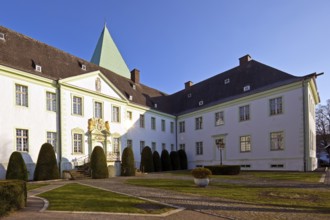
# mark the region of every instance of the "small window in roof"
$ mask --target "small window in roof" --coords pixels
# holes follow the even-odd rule
[[[250,90],[250,85],[246,85],[245,87],[244,85],[243,91],[245,92]]]
[[[157,108],[158,106],[156,102],[154,105],[154,108]]]
[[[201,101],[203,100],[199,101],[199,106],[202,106],[203,105],[203,101]]]
[[[230,83],[230,79],[228,78],[224,80],[224,84],[229,84]]]
[[[193,97],[192,96],[192,94],[190,93],[186,96],[189,98]]]
[[[82,64],[81,67],[82,70],[86,71],[86,65]]]
[[[135,91],[136,89],[136,85],[134,84],[132,84],[132,87]]]
[[[5,40],[5,34],[0,32],[0,40]]]
[[[133,100],[133,96],[131,95],[129,95],[129,100],[132,101]]]
[[[38,72],[42,72],[42,67],[39,65],[35,65],[35,70]]]

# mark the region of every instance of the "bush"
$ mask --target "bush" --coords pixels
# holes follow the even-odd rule
[[[172,151],[170,154],[171,163],[173,171],[174,170],[180,170],[181,168],[180,163],[180,159],[177,151]]]
[[[91,156],[91,162],[90,160],[92,178],[95,179],[101,179],[108,178],[109,175],[107,165],[105,154],[103,148],[99,146],[96,146],[93,150]]]
[[[153,160],[152,151],[150,147],[147,146],[143,148],[141,155],[141,161],[140,170],[143,172],[154,172],[154,167]]]
[[[206,168],[200,167],[193,169],[191,173],[192,173],[193,177],[199,179],[209,178],[212,174],[211,170]]]
[[[165,149],[164,149],[161,154],[161,161],[162,167],[162,171],[170,171],[172,170],[171,161],[168,151]]]
[[[10,157],[8,166],[6,174],[6,179],[17,179],[27,181],[28,179],[28,174],[26,166],[24,161],[20,152],[13,152]]]
[[[27,195],[26,182],[21,180],[12,180],[8,181],[0,181],[0,217],[6,215],[9,211],[16,210],[20,209],[26,206],[27,199]]]
[[[180,159],[180,165],[181,169],[185,170],[188,169],[188,162],[186,153],[183,149],[179,149],[181,150],[178,150],[178,154]]]
[[[161,165],[161,161],[159,153],[156,151],[153,152],[153,157],[154,171],[156,172],[160,172],[162,170]]]
[[[215,175],[238,175],[240,172],[240,166],[238,165],[219,165],[217,166],[205,166],[205,168],[207,168],[211,170],[214,176]]]
[[[124,176],[135,176],[135,165],[134,156],[133,152],[132,147],[126,147],[123,151],[122,158],[121,171],[121,175]]]
[[[40,150],[39,153],[35,170],[34,175],[34,180],[37,181],[44,180],[59,179],[60,177],[54,150],[52,145],[48,143],[46,143],[42,145]]]

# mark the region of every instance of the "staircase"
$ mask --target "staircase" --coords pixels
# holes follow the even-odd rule
[[[90,167],[90,163],[86,163],[86,164],[80,166],[76,166],[76,169],[75,170],[71,170],[69,171],[71,176],[71,179],[74,180],[82,179],[91,178]]]

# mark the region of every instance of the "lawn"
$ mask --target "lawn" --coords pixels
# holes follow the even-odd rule
[[[27,188],[28,191],[41,187],[49,185],[50,184],[38,183],[28,183],[26,184]]]
[[[143,200],[127,196],[122,195],[99,189],[75,183],[72,183],[38,195],[48,200],[50,205],[49,204],[48,210],[73,211],[82,211],[105,212],[128,213],[155,214],[163,213],[167,211],[172,210],[172,208],[159,204],[150,202]]]
[[[193,180],[167,179],[133,179],[127,180],[127,183],[134,185],[147,187],[158,188],[176,191],[184,193],[189,193],[212,197],[234,200],[256,204],[271,205],[283,207],[293,207],[306,210],[330,213],[330,188],[320,184],[319,187],[313,187],[309,184],[303,185],[307,187],[298,187],[299,183],[306,182],[304,183],[313,182],[317,183],[321,174],[317,173],[307,173],[287,172],[283,173],[279,172],[243,172],[242,174],[235,176],[214,176],[211,178],[224,178],[242,180],[240,184],[227,183],[216,181],[211,182],[209,186],[205,188],[199,188],[194,185]],[[254,185],[243,184],[246,178],[252,179],[257,182],[266,179],[273,182],[272,186]],[[285,181],[296,182],[298,186],[286,187],[275,186],[278,180]]]

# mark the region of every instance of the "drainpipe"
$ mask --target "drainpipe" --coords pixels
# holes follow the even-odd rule
[[[57,91],[56,91],[58,103],[57,106],[57,119],[56,119],[58,123],[57,122],[57,126],[58,148],[58,159],[60,176],[62,176],[62,166],[61,168],[62,160],[62,123],[61,104],[62,106],[61,99],[61,87],[59,81],[60,80],[56,80],[56,85]]]
[[[307,140],[309,139],[308,136],[307,134],[306,136],[307,127],[306,122],[307,124],[306,115],[306,97],[305,92],[306,90],[305,81],[306,83],[305,78],[304,76],[302,83],[302,89],[303,101],[302,99],[303,105],[303,131],[304,137],[303,152],[304,156],[303,160],[304,166],[304,172],[307,172],[307,165],[308,167],[307,160],[307,149],[308,145]]]

